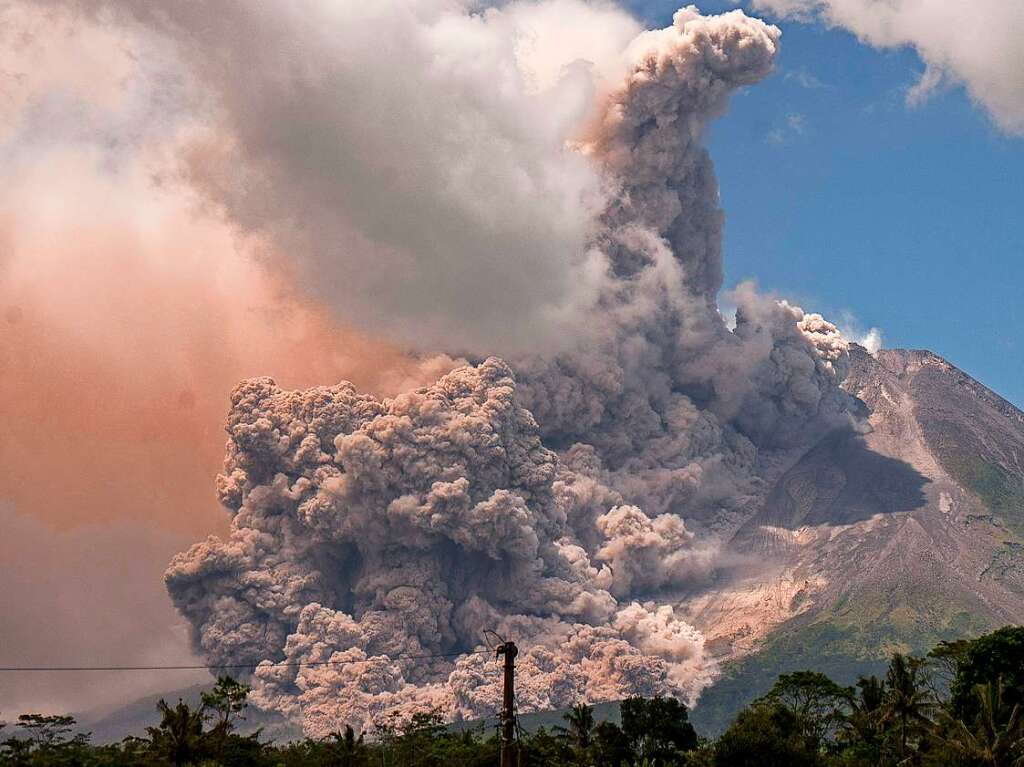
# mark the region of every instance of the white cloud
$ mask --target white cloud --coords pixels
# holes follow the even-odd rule
[[[881,48],[913,47],[927,66],[919,82],[908,91],[907,100],[912,105],[920,103],[944,80],[963,85],[973,100],[979,104],[1003,131],[1014,134],[1024,134],[1024,14],[1024,3],[1018,0],[867,0],[750,0],[753,8],[783,17],[805,20],[818,19],[830,26],[846,28],[865,43]]]
[[[788,143],[799,137],[806,136],[809,132],[809,128],[807,120],[803,114],[797,113],[790,113],[785,116],[783,124],[775,127],[768,133],[766,139],[768,143],[778,146]]]
[[[799,68],[793,70],[787,71],[784,76],[784,80],[788,82],[793,82],[803,88],[810,90],[816,90],[830,87],[811,72],[804,68]]]

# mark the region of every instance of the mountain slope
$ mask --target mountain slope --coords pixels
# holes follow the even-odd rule
[[[884,350],[874,357],[855,345],[846,389],[863,403],[872,430],[864,435],[849,431],[827,436],[778,479],[761,511],[736,534],[732,545],[737,554],[774,567],[775,577],[766,584],[745,584],[741,569],[716,595],[706,597],[692,614],[720,650],[726,673],[703,697],[693,719],[707,731],[719,731],[739,706],[767,689],[777,673],[814,666],[850,683],[859,674],[879,671],[892,651],[924,652],[940,640],[974,634],[1003,624],[1024,622],[1024,414],[954,366],[928,351]]]

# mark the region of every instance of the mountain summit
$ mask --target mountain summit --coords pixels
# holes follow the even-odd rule
[[[923,652],[939,641],[978,633],[1009,623],[1024,623],[1024,413],[939,356],[924,350],[881,350],[874,356],[861,346],[851,346],[851,371],[843,386],[862,403],[870,428],[865,434],[852,429],[826,436],[777,479],[760,511],[735,534],[732,544],[740,563],[732,580],[694,605],[692,618],[707,634],[722,659],[725,673],[703,696],[694,719],[710,731],[720,729],[739,706],[766,690],[777,673],[813,667],[849,683],[859,674],[879,671],[892,651]],[[761,577],[744,579],[744,563],[756,563]],[[764,578],[765,564],[773,575]]]

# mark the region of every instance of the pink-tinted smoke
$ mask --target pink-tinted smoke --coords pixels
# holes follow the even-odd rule
[[[93,149],[63,147],[21,165],[0,197],[0,502],[6,530],[0,567],[4,619],[0,634],[3,664],[148,663],[189,660],[190,649],[164,591],[160,575],[168,557],[190,538],[226,529],[227,519],[215,500],[214,479],[222,463],[223,425],[230,390],[241,377],[271,373],[292,387],[349,379],[384,394],[433,379],[451,365],[443,358],[420,361],[336,325],[324,310],[295,296],[281,277],[266,272],[224,224],[198,213],[182,190],[157,185],[137,162],[112,170]],[[26,707],[77,708],[129,695],[153,684],[164,690],[182,678],[43,678],[23,675],[3,679],[0,708],[6,716]]]

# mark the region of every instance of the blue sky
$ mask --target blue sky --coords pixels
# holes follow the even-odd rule
[[[822,25],[775,21],[784,32],[776,74],[734,99],[730,113],[713,128],[709,140],[719,177],[726,216],[726,285],[746,279],[834,319],[851,312],[862,328],[880,327],[887,347],[927,348],[943,356],[1019,406],[1024,406],[1024,306],[1024,139],[1003,135],[959,87],[942,90],[921,106],[908,109],[903,96],[924,69],[914,50],[881,51],[862,45],[852,35]],[[633,0],[631,8],[651,25],[666,26],[679,1]],[[701,3],[704,12],[735,7],[730,2]]]

